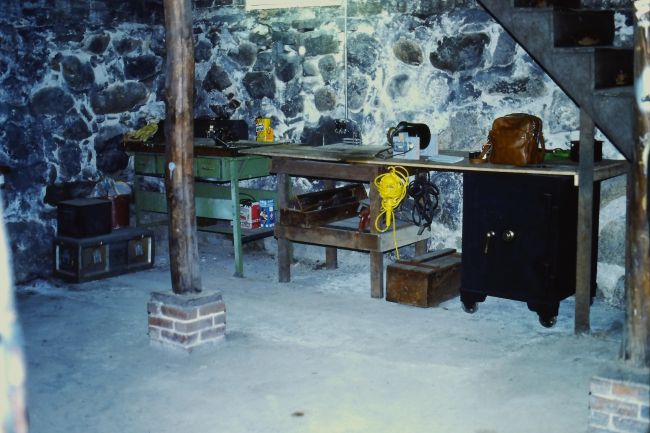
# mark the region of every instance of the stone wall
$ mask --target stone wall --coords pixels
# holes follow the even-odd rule
[[[246,119],[253,134],[253,119],[260,114],[270,117],[278,139],[315,143],[339,141],[332,127],[334,119],[349,116],[349,128],[361,133],[364,144],[383,144],[387,128],[402,120],[427,123],[440,148],[475,150],[480,148],[494,117],[517,111],[534,113],[545,119],[544,131],[549,147],[566,147],[570,137],[576,138],[578,110],[513,40],[472,0],[349,0],[347,21],[341,8],[314,8],[245,12],[242,0],[195,0],[196,76],[195,115]],[[6,221],[11,238],[17,281],[49,275],[51,267],[51,239],[55,231],[55,208],[50,204],[63,197],[88,194],[101,177],[129,178],[129,160],[119,146],[122,133],[164,116],[164,37],[162,0],[119,1],[115,0],[33,0],[27,7],[20,0],[10,0],[0,20],[0,164],[12,167],[5,190]],[[623,257],[623,182],[615,181],[604,184],[603,264],[608,280],[600,285],[610,293],[621,281]],[[443,195],[431,246],[460,246],[461,177],[439,174],[434,177]],[[627,15],[619,14],[618,44],[631,42]],[[345,41],[347,45],[347,104],[344,61]],[[312,188],[310,182],[298,182],[297,190]],[[612,147],[606,145],[605,156],[617,157]]]

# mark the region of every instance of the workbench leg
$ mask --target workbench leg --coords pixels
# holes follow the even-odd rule
[[[428,250],[428,239],[422,239],[424,240],[417,241],[415,244],[415,256],[419,256],[425,254]]]
[[[278,250],[278,278],[279,282],[290,282],[290,264],[291,258],[290,249],[290,241],[284,238],[277,238]],[[289,200],[290,186],[290,176],[285,173],[277,173],[277,197],[276,224],[280,224],[281,222],[280,210],[287,208]]]
[[[383,253],[379,252],[370,252],[370,261],[371,283],[371,297],[380,299],[384,297],[384,276]]]
[[[593,202],[594,198],[593,193],[594,188],[593,181],[594,155],[594,137],[595,129],[593,121],[585,111],[580,110],[580,133],[578,199],[577,237],[576,283],[575,304],[575,333],[588,333],[590,329],[590,311],[592,276],[592,246]]]
[[[370,252],[371,291],[371,296],[374,298],[383,298],[384,294],[384,277],[383,254],[382,252]],[[374,183],[374,177],[379,174],[378,169],[371,180],[369,178],[370,186],[370,191],[369,195],[370,209],[369,222],[370,220],[371,233],[377,234],[378,233],[375,227],[375,220],[381,211],[381,197]]]
[[[243,277],[243,263],[241,230],[240,213],[240,197],[239,190],[238,165],[235,158],[230,158],[229,160],[231,195],[233,218],[233,241],[235,260],[235,272],[234,276],[239,277]]]
[[[326,247],[326,269],[335,269],[338,267],[337,252],[337,248],[333,247]],[[327,189],[332,189],[336,187],[336,182],[333,180],[324,180],[324,187]]]

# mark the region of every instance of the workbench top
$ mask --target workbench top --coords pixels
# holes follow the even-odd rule
[[[441,151],[440,154],[464,157],[462,161],[455,163],[446,163],[427,160],[425,157],[415,160],[395,158],[383,158],[379,156],[386,153],[388,146],[347,145],[343,143],[320,146],[309,146],[297,144],[279,144],[257,148],[244,149],[239,152],[245,154],[251,154],[276,158],[282,158],[386,166],[400,165],[409,168],[419,168],[437,171],[467,172],[473,171],[566,176],[572,176],[576,186],[578,181],[578,163],[571,161],[546,161],[541,164],[534,164],[523,166],[485,163],[481,164],[470,163],[467,157],[467,152],[459,151]],[[623,160],[604,160],[594,163],[594,181],[602,180],[626,173],[628,168],[627,162]]]

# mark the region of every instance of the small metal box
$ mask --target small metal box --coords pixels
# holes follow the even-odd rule
[[[54,275],[68,281],[76,283],[103,278],[153,267],[154,261],[154,239],[152,230],[128,227],[116,230],[107,235],[83,238],[76,238],[57,236],[54,240]]]
[[[58,236],[79,238],[97,236],[110,233],[112,228],[112,205],[110,200],[91,198],[78,199],[62,201],[57,204],[57,221],[58,225],[57,232]]]

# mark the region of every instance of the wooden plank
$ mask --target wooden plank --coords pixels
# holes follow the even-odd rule
[[[282,220],[279,212],[276,212],[276,219],[275,236],[277,237],[278,251],[278,276],[279,282],[290,282],[290,245],[286,235],[283,231]],[[286,208],[288,205],[290,190],[290,176],[280,172],[277,176],[277,208],[280,209]]]
[[[275,234],[278,239],[283,238],[296,242],[335,247],[359,251],[378,252],[379,237],[370,233],[361,233],[355,230],[326,227],[316,227],[306,228],[276,224]]]
[[[312,227],[322,225],[330,222],[348,218],[357,215],[357,210],[359,205],[358,201],[334,206],[324,209],[304,212],[292,209],[280,209],[280,215],[285,225],[301,227]]]
[[[226,161],[229,167],[231,196],[231,202],[233,229],[233,243],[235,267],[235,271],[234,276],[239,277],[243,277],[243,253],[242,238],[240,214],[240,196],[238,175],[239,171],[237,168],[237,162],[234,158]]]
[[[419,227],[411,224],[406,224],[402,226],[398,226],[396,235],[398,247],[410,245],[419,241],[427,240],[431,236],[429,232],[425,230],[422,234],[418,235]],[[378,250],[386,252],[392,250],[394,250],[395,242],[393,237],[392,228],[380,236],[379,241]]]
[[[338,268],[338,260],[337,249],[334,247],[326,246],[326,269],[334,269]],[[336,187],[336,181],[332,180],[324,180],[324,187],[328,189],[332,189]],[[365,188],[364,191],[365,194]]]
[[[166,80],[165,84],[166,104],[165,134],[167,142],[166,152],[165,181],[169,214],[169,248],[172,289],[177,295],[202,291],[196,231],[193,162],[193,124],[194,50],[192,23],[192,6],[190,0],[164,0],[166,41]]]
[[[270,145],[266,143],[246,141],[239,141],[231,143],[228,147],[214,145],[212,146],[205,146],[199,145],[199,140],[195,137],[192,141],[195,153],[195,156],[222,157],[234,157],[242,155],[241,151],[245,149],[250,149]],[[123,144],[125,151],[129,153],[158,154],[165,154],[165,147],[164,143],[154,143],[154,144],[138,142],[130,142],[125,140]]]
[[[384,298],[384,275],[383,252],[376,250],[370,253],[371,289],[371,296],[374,298]],[[380,215],[382,206],[381,201],[381,197],[376,186],[373,181],[376,175],[370,179],[370,192],[369,194],[370,212],[369,216],[370,220],[370,228],[371,234],[381,241],[382,236],[376,227],[376,217]]]
[[[595,127],[593,121],[582,108],[580,114],[580,137],[578,203],[576,278],[575,309],[575,333],[587,333],[590,329],[590,310],[592,275],[592,250],[593,192],[594,139]]]
[[[356,158],[372,158],[380,152],[386,150],[388,146],[375,146],[365,145],[361,146],[355,145],[335,144],[320,146],[308,146],[297,144],[279,144],[263,148],[247,149],[241,151],[242,154],[252,154],[273,157],[285,157],[295,159],[307,159],[325,161],[339,162]]]
[[[298,195],[291,202],[295,209],[305,212],[316,210],[332,206],[354,202],[358,202],[368,197],[365,188],[360,184],[344,185],[338,188],[334,188]]]
[[[443,151],[439,153],[465,157],[460,163],[445,163],[429,161],[424,158],[417,160],[411,160],[392,158],[385,159],[374,157],[374,152],[359,152],[355,154],[344,147],[329,148],[325,146],[314,147],[295,145],[282,145],[261,149],[250,149],[241,152],[248,154],[258,154],[273,157],[271,172],[283,171],[298,176],[309,177],[338,178],[329,171],[310,172],[308,168],[300,165],[299,161],[318,162],[336,162],[357,165],[360,175],[350,179],[342,177],[337,179],[346,180],[363,180],[371,179],[373,175],[361,174],[370,166],[376,166],[385,167],[397,165],[414,169],[418,168],[430,171],[487,172],[494,172],[562,176],[578,176],[578,165],[570,161],[546,161],[542,164],[519,167],[501,164],[471,164],[466,157],[466,152],[452,151]],[[601,180],[625,173],[626,161],[604,160],[595,164],[595,180]],[[364,148],[369,146],[348,146],[352,148]]]
[[[275,173],[288,173],[293,176],[343,180],[350,181],[363,181],[367,182],[375,177],[382,171],[382,168],[368,165],[354,165],[350,164],[282,158],[273,158],[271,164],[270,172]]]
[[[635,85],[637,92],[637,115],[636,124],[637,140],[633,149],[630,177],[628,185],[628,232],[626,258],[626,319],[623,336],[622,355],[633,367],[644,368],[650,367],[650,215],[648,205],[650,198],[650,188],[648,174],[650,167],[650,110],[647,105],[650,98],[650,80],[645,72],[650,65],[650,12],[646,10],[647,2],[635,2],[637,23],[635,27],[635,55],[634,63]]]

